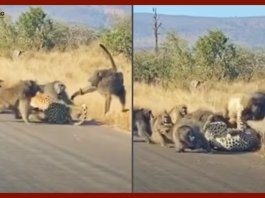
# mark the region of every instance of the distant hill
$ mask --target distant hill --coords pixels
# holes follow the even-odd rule
[[[162,22],[162,27],[165,28],[160,30],[161,34],[160,42],[165,38],[165,34],[168,30],[173,29],[177,31],[180,36],[188,40],[190,44],[194,44],[198,38],[206,33],[208,29],[215,29],[217,28],[223,30],[230,38],[233,42],[237,44],[246,45],[252,47],[265,47],[265,16],[255,17],[231,17],[225,18],[205,17],[201,17],[169,15],[160,15],[160,22]],[[153,14],[145,13],[134,13],[134,45],[136,49],[143,48],[148,49],[153,48],[154,44],[153,32],[152,27],[152,20]]]
[[[61,5],[54,6],[54,5],[43,5],[41,6],[31,6],[34,7],[42,7],[45,12],[51,17],[60,20],[71,23],[76,23],[87,24],[91,27],[105,27],[109,25],[110,18],[113,14],[117,14],[132,13],[132,6],[120,5],[104,5],[100,6],[92,5],[69,5],[65,6]],[[30,6],[14,5],[0,5],[0,8],[3,9],[6,14],[10,14],[16,20],[20,14],[28,10]]]

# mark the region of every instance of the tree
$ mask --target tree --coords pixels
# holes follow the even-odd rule
[[[181,70],[187,70],[190,72],[191,72],[193,63],[193,59],[191,49],[190,49],[187,41],[178,36],[177,32],[173,30],[167,32],[165,41],[163,44],[163,50],[166,50],[167,58],[168,59],[172,59],[172,60],[175,64],[175,68]]]
[[[125,55],[127,58],[131,59],[132,55],[132,24],[131,15],[128,15],[124,16],[117,16],[112,19],[112,29],[108,31],[105,30],[106,33],[102,36],[103,41],[110,49],[119,54],[121,53]]]
[[[19,44],[25,48],[28,48],[40,50],[40,49],[45,48],[49,49],[53,47],[52,38],[53,29],[54,29],[52,20],[47,18],[47,14],[41,9],[43,8],[38,7],[34,8],[32,7],[26,12],[21,14],[17,22],[18,29],[19,35]]]
[[[6,13],[4,17],[0,17],[0,38],[1,42],[0,43],[0,47],[1,51],[7,51],[13,47],[15,43],[17,34],[15,29],[15,25],[13,24],[11,19],[13,19],[8,15]],[[0,11],[1,13],[1,9]]]
[[[153,26],[155,41],[155,51],[157,55],[158,51],[158,36],[161,34],[158,32],[161,27],[162,27],[162,23],[159,23],[159,16],[157,14],[156,8],[153,8],[154,15],[153,18],[153,22],[154,28]]]
[[[237,54],[235,62],[236,62],[236,68],[237,72],[241,75],[239,77],[244,80],[247,81],[251,80],[254,76],[255,78],[264,76],[265,68],[264,69],[265,62],[264,49],[255,49],[255,50],[247,48],[248,47],[238,47],[237,50]]]
[[[229,43],[229,38],[220,30],[209,30],[207,35],[200,37],[197,41],[195,45],[195,50],[196,54],[195,58],[196,60],[196,64],[201,68],[202,72],[210,71],[212,76],[216,76],[218,80],[219,79],[227,77],[229,78],[233,77],[233,61],[236,56],[236,49],[234,45]]]

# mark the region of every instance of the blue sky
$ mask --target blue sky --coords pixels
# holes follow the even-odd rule
[[[141,5],[143,6],[134,6],[134,12],[137,13],[152,13],[152,8],[155,7],[157,8],[157,13],[159,14],[180,15],[201,16],[218,17],[233,17],[238,16],[236,17],[253,16],[265,16],[265,6],[261,5],[257,6],[245,6],[241,5],[231,6],[210,6],[198,5],[196,6],[192,5],[180,6],[174,5],[166,6],[151,5],[145,6]]]

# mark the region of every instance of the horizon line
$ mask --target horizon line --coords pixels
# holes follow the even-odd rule
[[[158,17],[159,15],[172,16],[179,16],[190,17],[205,18],[252,18],[265,17],[265,15],[261,15],[257,16],[256,15],[246,16],[221,16],[223,17],[219,16],[208,16],[192,15],[186,15],[182,14],[178,15],[174,14],[169,14],[161,13],[159,14],[158,12]],[[154,14],[151,12],[133,12],[133,14]]]

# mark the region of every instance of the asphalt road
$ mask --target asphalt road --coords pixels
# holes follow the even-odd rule
[[[148,192],[157,193],[174,193],[189,192],[200,193],[215,192],[219,193],[224,192],[236,192],[241,193],[248,192],[265,193],[265,160],[256,154],[224,154],[189,153],[176,153],[174,148],[162,148],[157,145],[151,145],[141,142],[135,142],[133,146],[133,153],[134,157],[133,164],[133,192],[140,193]],[[140,138],[136,137],[135,140],[141,140]]]
[[[116,131],[91,122],[84,126],[49,125],[45,124],[35,124],[32,126],[27,125],[23,122],[14,121],[13,116],[0,114],[0,192],[50,192],[75,193],[90,192],[131,192],[131,173],[132,169],[131,146],[131,136],[129,133]]]

